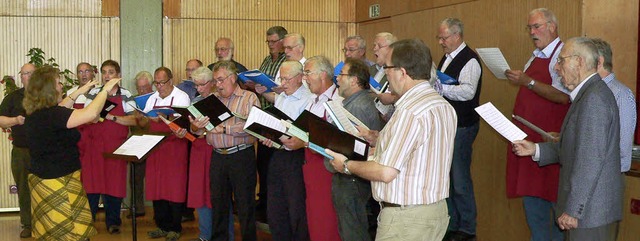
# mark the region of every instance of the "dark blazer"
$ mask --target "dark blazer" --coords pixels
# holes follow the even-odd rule
[[[555,208],[558,215],[565,213],[578,219],[578,228],[592,228],[608,224],[622,219],[623,178],[620,172],[619,123],[618,109],[613,94],[597,73],[585,82],[573,101],[562,125],[560,143],[541,143],[539,165],[543,166],[553,163],[561,163],[557,204]]]

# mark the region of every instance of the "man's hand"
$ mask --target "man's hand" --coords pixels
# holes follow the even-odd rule
[[[525,140],[517,140],[519,141],[514,141],[512,144],[512,150],[516,155],[521,156],[530,156],[534,155],[536,150],[535,143]]]
[[[578,227],[578,219],[570,216],[566,213],[563,213],[557,220],[557,222],[559,226],[562,230],[568,230],[573,229]]]
[[[333,161],[332,159],[330,162],[335,170],[341,173],[344,173],[344,161],[348,158],[342,154],[335,152],[329,149],[325,149],[325,152],[333,157]]]
[[[264,139],[259,141],[261,142],[261,143],[266,146],[271,148],[272,146],[273,148],[273,141],[272,141],[269,139]]]
[[[281,86],[274,86],[276,87],[272,87],[271,89],[274,93],[279,94],[284,91],[284,88]]]
[[[358,135],[364,138],[371,146],[375,146],[379,133],[378,131],[374,130],[368,130],[362,127],[358,126],[355,127],[358,129],[359,133]]]
[[[306,147],[305,142],[304,142],[300,139],[294,136],[290,138],[282,138],[283,145],[291,150],[296,150]]]
[[[13,118],[15,118],[15,125],[23,125],[25,120],[25,117],[21,116],[23,115],[19,115]]]
[[[259,84],[255,84],[255,89],[256,93],[261,94],[265,93],[267,91],[267,87]]]
[[[210,120],[209,117],[205,116],[201,116],[200,118],[194,119],[190,116],[188,116],[189,120],[192,125],[198,129],[204,128],[204,127],[210,123],[209,120]]]
[[[395,103],[396,99],[397,96],[391,93],[381,93],[377,96],[381,103],[386,104],[384,105],[389,105]]]
[[[187,134],[187,130],[185,128],[181,128],[175,131],[173,131],[175,135],[179,138],[185,138],[183,137]]]
[[[531,82],[532,78],[530,77],[522,71],[520,70],[506,70],[505,73],[506,76],[513,84],[518,85],[526,86],[527,85]]]
[[[247,90],[254,91],[255,89],[256,84],[252,81],[248,80],[244,83],[244,85]]]

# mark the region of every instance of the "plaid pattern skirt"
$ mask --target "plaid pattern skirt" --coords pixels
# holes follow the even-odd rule
[[[32,174],[28,176],[31,193],[31,203],[33,219],[32,224],[32,234],[36,240],[84,240],[98,233],[92,223],[92,219],[87,197],[80,180],[80,171],[78,170],[68,175],[53,179],[42,179]]]

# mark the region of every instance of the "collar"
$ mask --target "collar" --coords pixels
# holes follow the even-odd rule
[[[307,59],[305,59],[307,58],[303,56],[299,61],[304,67],[304,65],[305,63]]]
[[[536,49],[533,51],[533,55],[536,57],[543,58],[550,58],[557,44],[558,45],[560,42],[560,38],[558,37],[555,39],[548,45],[542,50]]]
[[[286,93],[282,92],[283,97],[287,98],[292,97],[298,99],[298,100],[303,98],[306,93],[310,93],[308,89],[308,88],[303,85],[300,85],[300,86],[294,93],[290,95],[286,95]]]
[[[601,79],[607,84],[608,84],[615,79],[615,75],[614,73],[610,73],[610,74],[603,78]]]
[[[451,58],[452,59],[456,57],[462,50],[463,49],[467,46],[465,42],[462,42],[459,47],[455,49],[457,50],[452,51],[450,54],[446,54],[447,58]]]
[[[592,77],[598,73],[593,73],[583,80],[574,90],[570,92],[570,97],[572,102],[573,102],[583,85]]]
[[[337,94],[336,86],[337,85],[333,84],[331,86],[320,95],[319,94],[318,99],[321,99],[322,95],[323,96],[328,100],[334,99],[333,98],[333,96],[336,92]]]

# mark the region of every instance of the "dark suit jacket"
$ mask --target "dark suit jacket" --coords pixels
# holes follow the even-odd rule
[[[623,178],[620,172],[619,125],[619,119],[618,110],[614,96],[610,90],[596,73],[582,86],[572,104],[564,120],[561,131],[561,140],[557,143],[541,143],[539,165],[542,166],[553,163],[561,163],[557,204],[555,208],[558,215],[565,213],[578,219],[578,228],[589,228],[601,226],[622,219]]]

